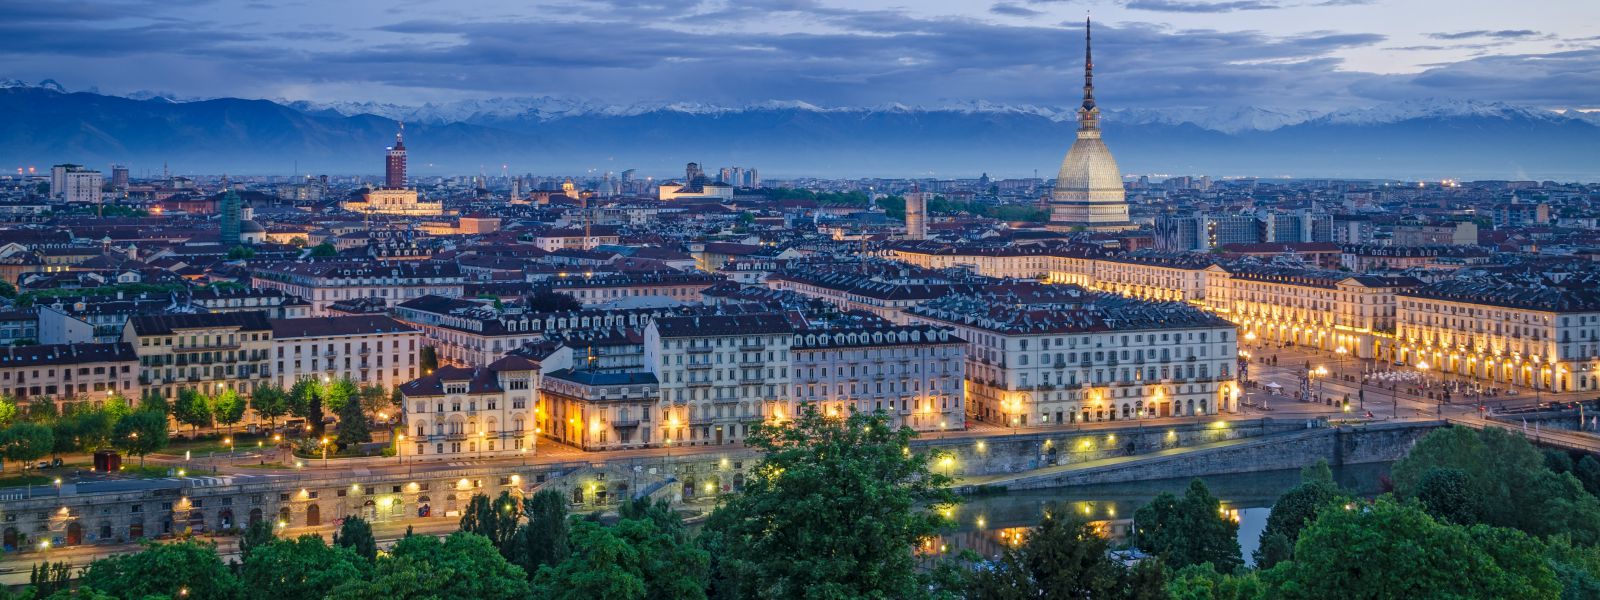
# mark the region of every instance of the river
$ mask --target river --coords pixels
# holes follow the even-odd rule
[[[1066,509],[1089,520],[1116,542],[1126,539],[1134,511],[1165,491],[1182,496],[1192,478],[1182,478],[1013,492],[999,495],[969,498],[947,515],[957,523],[956,530],[931,543],[929,549],[941,548],[947,553],[968,547],[983,556],[993,556],[1039,522],[1047,508]],[[1223,509],[1239,521],[1239,541],[1247,565],[1258,544],[1272,505],[1280,494],[1301,483],[1298,469],[1202,477],[1212,494],[1221,500]],[[1363,496],[1376,496],[1380,491],[1380,478],[1389,472],[1389,464],[1366,464],[1334,469],[1335,480],[1344,488]]]

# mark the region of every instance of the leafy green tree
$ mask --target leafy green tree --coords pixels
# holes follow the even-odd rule
[[[337,256],[337,249],[330,243],[324,242],[313,247],[309,253],[309,257],[314,258],[329,258]]]
[[[119,420],[114,427],[112,438],[113,446],[126,453],[140,457],[140,467],[144,465],[145,456],[166,447],[169,441],[168,416],[158,409],[146,408],[134,412]]]
[[[1584,489],[1592,495],[1600,495],[1600,461],[1592,455],[1584,455],[1576,464],[1573,470],[1573,474],[1579,481]]]
[[[1254,600],[1267,597],[1269,588],[1253,571],[1237,575],[1220,573],[1209,563],[1185,567],[1175,573],[1167,587],[1168,596],[1173,600]]]
[[[516,532],[521,514],[521,504],[508,492],[501,492],[500,496],[491,501],[487,495],[475,494],[470,500],[460,519],[460,530],[482,536],[488,539],[499,549],[509,548],[508,542]]]
[[[1165,564],[1177,569],[1210,562],[1223,572],[1233,572],[1242,566],[1243,562],[1237,539],[1238,523],[1222,513],[1219,500],[1212,496],[1202,480],[1194,479],[1181,499],[1165,492],[1136,511],[1134,519],[1134,542],[1140,548],[1161,558]]]
[[[566,558],[569,551],[567,510],[564,495],[556,489],[545,489],[523,500],[523,512],[527,520],[518,527],[505,549],[509,560],[531,574],[537,573],[541,566],[556,565]]]
[[[0,395],[0,427],[6,427],[15,421],[18,416],[18,410],[16,402],[13,398],[8,395]]]
[[[425,375],[437,370],[438,366],[437,350],[431,346],[424,346],[419,350],[418,367],[421,373]]]
[[[104,401],[102,405],[103,410],[109,417],[114,427],[116,421],[129,414],[133,411],[133,407],[129,403],[128,399],[115,392],[111,392]]]
[[[138,407],[139,410],[156,410],[165,415],[171,415],[171,406],[167,399],[158,392],[154,390],[145,390],[141,395],[140,401]]]
[[[210,427],[213,422],[213,414],[210,399],[203,394],[193,389],[181,389],[173,405],[173,416],[180,423],[191,426],[196,433],[200,427]]]
[[[1385,497],[1371,505],[1349,510],[1325,511],[1302,532],[1292,559],[1266,573],[1265,578],[1277,588],[1278,596],[1288,600],[1367,598],[1480,598],[1515,599],[1555,598],[1560,588],[1552,570],[1542,561],[1543,551],[1538,541],[1514,530],[1477,526],[1472,529],[1440,523],[1414,505],[1403,505]]]
[[[64,590],[70,590],[71,564],[64,562],[46,562],[36,564],[30,569],[29,584],[32,598],[44,598]]]
[[[349,402],[359,402],[359,390],[357,385],[348,378],[341,378],[330,382],[324,387],[322,395],[324,407],[338,414]]]
[[[1302,470],[1302,483],[1281,495],[1272,507],[1266,525],[1259,538],[1259,546],[1254,556],[1257,568],[1269,568],[1280,561],[1291,557],[1293,545],[1302,529],[1316,518],[1317,514],[1328,507],[1345,503],[1349,497],[1334,484],[1331,471],[1325,461],[1320,461],[1316,464]]]
[[[30,463],[50,453],[54,446],[54,433],[49,426],[28,422],[18,422],[0,431],[0,456],[8,461],[21,463],[24,469]]]
[[[338,531],[334,534],[333,541],[334,545],[351,549],[354,554],[370,563],[375,561],[377,556],[377,544],[370,524],[358,516],[349,516],[344,519]]]
[[[339,419],[337,439],[338,443],[345,446],[352,446],[363,443],[370,442],[372,438],[368,418],[357,399],[351,398],[344,402],[338,411]]]
[[[237,260],[253,258],[255,255],[255,251],[250,248],[242,246],[235,246],[228,251],[227,256],[228,260]]]
[[[361,410],[374,417],[390,408],[390,395],[382,386],[374,385],[362,385],[357,394]]]
[[[1463,470],[1454,468],[1433,468],[1424,473],[1418,485],[1417,499],[1429,514],[1441,521],[1462,525],[1471,525],[1478,522],[1478,499],[1472,496],[1467,475]]]
[[[324,430],[323,390],[321,385],[312,379],[301,379],[294,384],[289,391],[289,412],[295,416],[305,419],[314,434],[321,435]]]
[[[1407,456],[1393,465],[1392,474],[1396,495],[1408,499],[1418,497],[1424,476],[1432,469],[1445,468],[1457,469],[1465,474],[1469,497],[1475,499],[1477,521],[1487,525],[1514,528],[1536,536],[1567,534],[1578,544],[1589,545],[1600,542],[1600,499],[1584,491],[1580,482],[1570,474],[1558,474],[1546,468],[1544,455],[1518,434],[1495,428],[1487,428],[1481,431],[1463,427],[1450,427],[1436,430],[1419,440]]]
[[[1038,526],[1028,532],[1022,545],[1008,548],[986,568],[974,568],[965,597],[971,600],[1000,600],[1016,598],[1038,598],[1048,600],[1084,598],[1125,598],[1129,572],[1109,557],[1110,542],[1098,533],[1092,525],[1071,515],[1070,510],[1051,508]]]
[[[73,424],[74,446],[83,451],[93,452],[110,446],[115,424],[121,417],[112,403],[108,401],[102,408],[96,408],[86,405],[81,409],[76,411],[69,417]]]
[[[116,555],[94,561],[84,573],[81,580],[83,585],[118,598],[190,598],[196,600],[232,600],[238,598],[241,591],[238,581],[216,553],[215,545],[191,541],[160,543],[147,543],[141,552]]]
[[[276,428],[276,419],[288,414],[290,409],[289,395],[279,386],[271,384],[265,384],[252,391],[250,401],[250,408],[255,411],[257,416],[268,418],[270,426]]]
[[[1552,471],[1556,473],[1565,473],[1572,472],[1574,468],[1574,462],[1570,454],[1563,450],[1551,448],[1541,450],[1544,458],[1545,466]]]
[[[810,406],[793,421],[757,426],[746,443],[766,453],[747,480],[744,492],[729,499],[710,516],[701,539],[713,558],[713,581],[718,597],[809,598],[877,597],[916,598],[928,595],[927,576],[916,569],[913,547],[948,524],[937,509],[957,502],[947,487],[950,479],[929,469],[929,454],[911,451],[909,444],[916,434],[911,428],[893,428],[884,414],[854,414],[844,418],[826,417]]]
[[[687,545],[686,541],[672,532],[663,530],[650,519],[624,519],[611,528],[594,521],[578,520],[571,531],[571,554],[555,566],[543,566],[535,577],[533,587],[537,596],[557,600],[583,600],[595,598],[656,600],[705,598],[709,557],[704,550]]]
[[[7,281],[0,280],[0,297],[16,299],[18,293],[16,287]]]
[[[467,598],[478,600],[525,600],[530,594],[526,573],[520,568],[507,562],[487,538],[466,532],[457,532],[441,540],[432,536],[416,535],[404,537],[393,546],[388,554],[377,561],[372,577],[367,580],[352,580],[333,588],[327,597],[336,600],[425,600]]]
[[[24,407],[24,413],[23,420],[33,423],[45,425],[49,425],[57,421],[61,415],[55,402],[47,400],[41,401],[30,401]]]
[[[528,308],[530,312],[546,313],[551,312],[568,312],[582,309],[583,304],[570,294],[546,290],[531,295],[528,299]]]
[[[240,539],[239,544],[239,549],[242,559],[246,561],[255,549],[278,541],[275,529],[271,521],[263,519],[249,524]]]
[[[244,560],[240,575],[244,591],[243,597],[248,600],[310,599],[324,597],[329,591],[349,582],[364,580],[371,566],[348,548],[327,545],[319,535],[307,534],[293,540],[279,540],[254,548]]]
[[[228,427],[231,432],[231,427],[242,421],[248,403],[231,388],[226,388],[211,401],[211,408],[215,422]]]
[[[46,424],[51,429],[53,441],[50,454],[55,457],[65,454],[79,451],[77,429],[78,422],[71,415],[58,417],[53,421]]]

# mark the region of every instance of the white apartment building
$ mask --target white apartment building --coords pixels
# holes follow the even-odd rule
[[[72,203],[95,203],[101,200],[103,176],[100,172],[88,169],[78,165],[65,164],[52,166],[50,185],[50,198]]]
[[[425,460],[483,458],[529,454],[535,450],[538,431],[534,417],[537,400],[538,364],[523,357],[509,356],[485,367],[465,367],[443,366],[432,373],[401,385],[405,439],[400,440],[399,448],[404,458]]]
[[[662,413],[660,417],[664,435],[675,443],[695,445],[722,444],[744,440],[753,425],[778,414],[790,401],[782,397],[790,384],[789,354],[795,328],[782,313],[762,313],[738,315],[676,316],[658,318],[645,329],[645,366],[659,383]]]
[[[794,332],[791,355],[793,393],[780,406],[783,413],[773,416],[793,415],[805,404],[815,405],[826,414],[871,413],[880,411],[890,417],[893,426],[908,426],[923,432],[965,429],[965,399],[962,391],[965,375],[965,342],[951,333],[951,329],[922,325],[897,326],[887,322],[875,322],[861,326],[807,328]]]
[[[1422,282],[1412,277],[1361,275],[1335,271],[1256,266],[1221,267],[1213,266],[1206,270],[1205,307],[1238,325],[1242,336],[1268,341],[1288,342],[1329,351],[1343,350],[1351,358],[1383,358],[1391,355],[1396,318],[1397,292],[1421,286]]]
[[[1239,391],[1235,381],[1236,342],[1234,325],[1186,304],[1150,302],[1103,293],[1090,292],[1074,286],[1058,286],[1054,297],[1040,292],[1028,296],[997,294],[946,297],[908,311],[914,321],[954,328],[956,336],[967,342],[967,412],[972,419],[1014,427],[1174,416],[1200,416],[1235,410]]]
[[[385,316],[364,315],[358,316],[272,320],[274,373],[279,386],[287,388],[304,379],[328,381],[348,378],[360,385],[373,385],[390,389],[417,378],[421,333],[416,329]]]

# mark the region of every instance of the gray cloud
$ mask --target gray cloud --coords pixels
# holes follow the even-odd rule
[[[1448,32],[1430,33],[1426,36],[1433,39],[1448,40],[1455,40],[1486,37],[1500,39],[1515,39],[1535,37],[1541,36],[1540,32],[1522,29],[1520,30],[1480,30],[1456,32]]]
[[[36,80],[51,76],[74,88],[97,85],[109,91],[159,88],[184,96],[342,98],[401,103],[469,97],[554,95],[605,102],[686,101],[730,104],[777,99],[802,100],[822,105],[923,104],[976,100],[1061,106],[1074,104],[1082,61],[1082,23],[1076,20],[1058,25],[969,17],[916,17],[899,10],[859,10],[822,5],[814,0],[756,0],[711,4],[695,0],[559,1],[521,15],[470,20],[432,11],[403,10],[414,17],[366,27],[319,28],[264,18],[260,10],[247,13],[258,25],[179,21],[167,16],[84,24],[76,35],[62,36],[35,22],[0,21],[0,58],[17,67],[9,76]],[[1415,75],[1377,75],[1341,69],[1340,51],[1385,43],[1380,33],[1324,31],[1278,36],[1261,31],[1181,30],[1149,23],[1113,22],[1096,26],[1097,88],[1107,108],[1252,105],[1334,108],[1396,97],[1451,96],[1491,99],[1567,97],[1566,105],[1593,96],[1576,85],[1593,79],[1580,68],[1600,61],[1576,56],[1528,69],[1551,56],[1481,57],[1464,64],[1441,64]],[[1438,48],[1482,50],[1514,38],[1507,35],[1464,38]],[[988,7],[989,15],[1036,16],[1021,0],[1002,0]],[[1494,70],[1521,68],[1520,80],[1495,94]],[[1253,2],[1205,3],[1236,11]],[[805,26],[750,27],[789,20]]]
[[[1279,4],[1257,0],[1232,0],[1217,2],[1181,0],[1129,0],[1124,5],[1127,9],[1161,12],[1196,13],[1220,13],[1257,10],[1272,10],[1282,8]]]
[[[1005,2],[1000,2],[993,5],[989,10],[991,13],[1009,16],[1015,16],[1030,17],[1044,14],[1043,12],[1025,7],[1017,4]]]

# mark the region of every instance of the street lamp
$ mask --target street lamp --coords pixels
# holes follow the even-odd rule
[[[327,455],[328,447],[330,440],[326,437],[322,437],[319,444],[321,451],[325,470],[328,466],[328,460]]]
[[[398,433],[395,448],[397,456],[402,464],[403,466],[405,463],[405,458],[403,450],[404,446],[404,442],[406,437],[404,433]]]
[[[1423,359],[1416,364],[1416,368],[1423,373],[1422,379],[1425,387],[1428,385],[1427,376],[1427,372],[1431,366]],[[1442,400],[1436,397],[1436,417],[1442,416]]]

